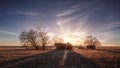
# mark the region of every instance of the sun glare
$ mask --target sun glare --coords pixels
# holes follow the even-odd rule
[[[79,40],[80,42],[80,39],[71,37],[69,36],[63,36],[64,42],[64,43],[68,43],[68,42],[74,45],[77,45],[82,43],[77,41]]]
[[[64,38],[64,41],[65,43],[70,42],[71,43],[72,42],[70,38]]]
[[[82,26],[78,28],[72,27],[75,25],[68,23],[72,21],[68,20],[60,20],[56,23],[57,27],[54,28],[58,31],[56,31],[58,36],[59,37],[63,39],[65,44],[66,43],[68,42],[74,45],[79,45],[83,44],[83,38],[86,36],[87,32],[88,31],[82,30],[81,30],[83,26]]]

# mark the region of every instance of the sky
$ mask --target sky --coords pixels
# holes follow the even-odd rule
[[[103,46],[106,45],[116,45],[120,46],[120,1],[118,0],[0,0],[0,44],[1,46],[6,45],[20,45],[20,42],[18,37],[21,32],[22,31],[37,28],[35,27],[45,26],[49,32],[51,36],[57,35],[58,36],[64,38],[65,42],[69,41],[69,42],[78,44],[82,44],[82,42],[86,36],[91,35],[95,36],[101,42]]]

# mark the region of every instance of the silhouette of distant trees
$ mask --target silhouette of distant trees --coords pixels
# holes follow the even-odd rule
[[[96,49],[96,46],[101,45],[100,41],[95,37],[92,36],[92,35],[88,35],[90,36],[87,36],[84,42],[84,43],[88,49]]]
[[[69,43],[55,43],[56,49],[59,50],[72,50],[73,48],[72,44],[68,42]]]
[[[19,36],[21,43],[22,44],[24,44],[22,45],[27,47],[32,45],[32,46],[36,48],[34,49],[38,49],[37,38],[37,31],[31,30],[27,31],[29,32],[25,31],[21,32],[20,36]]]
[[[64,50],[69,49],[67,50],[72,50],[73,47],[71,43],[70,42],[66,43],[64,43],[64,39],[56,36],[54,36],[53,39],[54,44],[57,50]]]
[[[48,33],[45,28],[37,28],[37,30],[32,30],[32,29],[28,31],[22,31],[19,36],[19,38],[21,42],[21,44],[27,48],[27,47],[32,46],[37,50],[38,50],[40,46],[41,46],[44,51],[46,49],[46,45],[49,43],[53,43],[51,44],[55,45],[56,49],[60,50],[65,49],[72,49],[73,47],[71,43],[70,42],[66,43],[64,43],[64,39],[58,36],[53,36],[55,37],[51,38],[48,36]],[[84,46],[85,44],[86,48],[91,49],[96,49],[96,46],[101,45],[100,41],[95,37],[94,37],[91,35],[89,35],[89,37],[88,35],[84,41]],[[82,46],[79,47],[84,48]]]
[[[63,43],[64,41],[64,39],[57,36],[54,36],[52,40],[54,44],[57,43]]]
[[[73,45],[69,42],[67,42],[66,45],[67,48],[65,49],[72,50],[73,49]]]
[[[37,28],[39,29],[38,36],[39,37],[42,44],[42,49],[45,50],[45,47],[48,42],[49,38],[48,33],[45,29],[46,28]]]
[[[56,48],[57,50],[61,50],[65,49],[66,44],[64,43],[55,43]]]
[[[19,34],[19,38],[20,40],[22,45],[26,47],[31,46],[35,47],[36,50],[38,50],[40,45],[42,46],[42,49],[45,49],[45,47],[49,39],[48,34],[49,33],[42,28],[38,28],[40,29],[38,31],[32,30],[26,31],[22,31],[20,35]]]

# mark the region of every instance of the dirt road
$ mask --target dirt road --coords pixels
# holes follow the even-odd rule
[[[86,58],[83,56],[79,54],[78,54],[72,50],[52,50],[54,51],[50,51],[46,53],[42,53],[35,55],[21,58],[13,60],[6,62],[1,62],[0,65],[1,68],[99,68],[99,66],[91,61],[90,59]]]

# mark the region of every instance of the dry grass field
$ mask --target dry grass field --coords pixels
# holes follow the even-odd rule
[[[84,49],[74,49],[75,52],[82,55],[87,58],[88,58],[96,63],[102,67],[100,68],[120,68],[120,47],[116,47],[110,46],[112,47],[108,46],[104,47],[106,46],[102,47],[98,47],[96,50]]]
[[[50,50],[29,50],[17,48],[18,49],[14,48],[0,48],[0,62],[14,59],[27,56],[34,55],[35,54],[48,52]]]
[[[10,67],[12,68],[14,65],[14,68],[23,68],[30,67],[31,65],[31,68],[33,67],[37,68],[42,67],[47,68],[51,67],[54,68],[58,67],[58,68],[82,68],[80,67],[85,68],[97,68],[95,67],[100,68],[120,68],[120,47],[99,47],[95,50],[85,49],[81,49],[75,48],[72,50],[52,50],[54,51],[48,50],[30,50],[15,48],[16,49],[12,48],[1,48],[0,51],[0,59],[1,67],[5,68]],[[64,58],[64,62],[62,66],[59,64],[62,60],[64,56],[65,57],[67,58]],[[5,64],[4,60],[5,61],[10,61],[8,60],[14,60],[6,63],[8,64]],[[32,65],[31,64],[32,62]],[[19,67],[20,66],[22,67]]]

